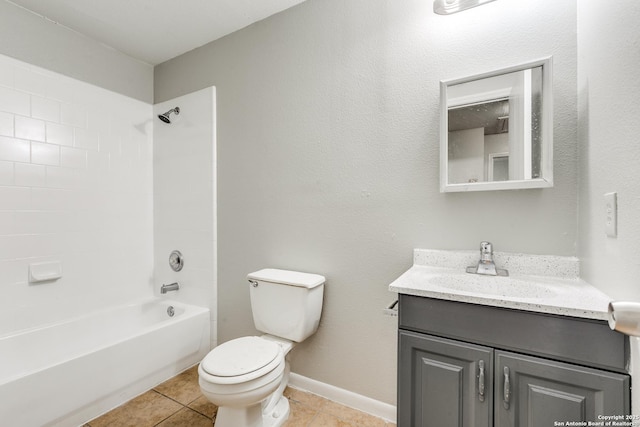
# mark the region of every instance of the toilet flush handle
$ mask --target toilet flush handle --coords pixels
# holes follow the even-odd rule
[[[258,281],[250,279],[248,280],[250,284],[254,287],[257,287],[258,285]]]

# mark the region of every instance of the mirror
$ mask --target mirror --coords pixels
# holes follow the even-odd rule
[[[441,82],[440,158],[441,174],[441,192],[478,191],[553,187],[553,146],[551,57],[475,76]]]

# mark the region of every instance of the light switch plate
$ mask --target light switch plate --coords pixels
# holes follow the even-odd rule
[[[611,193],[607,193],[604,195],[605,201],[605,232],[608,237],[617,237],[617,193],[613,192]]]

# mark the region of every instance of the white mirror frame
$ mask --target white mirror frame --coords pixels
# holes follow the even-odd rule
[[[552,57],[546,57],[537,60],[502,69],[466,77],[441,81],[440,86],[440,192],[456,192],[497,190],[543,188],[553,187],[553,111],[552,88]],[[498,181],[488,182],[457,183],[453,184],[448,183],[448,114],[447,87],[454,85],[524,70],[542,66],[542,75],[541,138],[542,142],[541,153],[540,178],[521,180]]]

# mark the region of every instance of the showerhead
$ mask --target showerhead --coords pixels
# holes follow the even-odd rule
[[[169,125],[171,122],[170,117],[169,117],[171,113],[176,113],[174,114],[179,115],[180,111],[180,107],[176,107],[172,109],[163,114],[158,115],[158,118]]]

